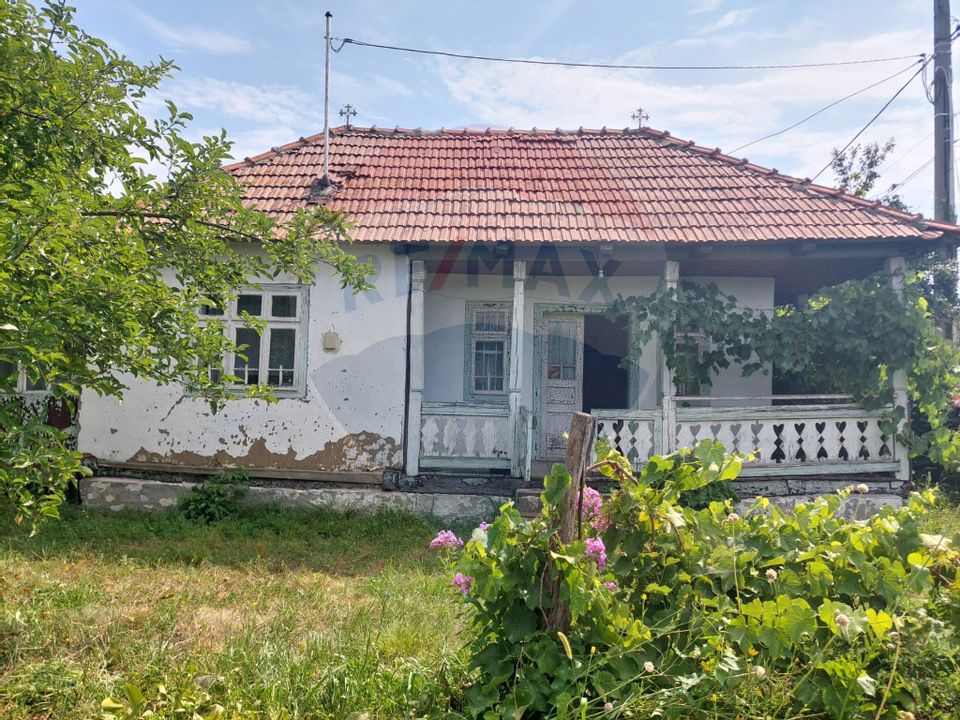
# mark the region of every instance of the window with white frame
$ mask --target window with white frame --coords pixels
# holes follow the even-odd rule
[[[8,361],[0,360],[0,378],[8,380],[12,390],[18,394],[39,393],[44,393],[48,391],[48,387],[46,381],[42,378],[31,378],[23,368],[19,368],[16,364]]]
[[[239,348],[227,357],[221,365],[210,367],[211,379],[218,380],[223,371],[236,377],[238,386],[262,384],[282,391],[301,392],[305,386],[305,360],[306,294],[303,286],[287,285],[266,285],[259,289],[246,291],[240,294],[225,307],[201,307],[201,316],[222,321],[227,335]],[[264,328],[262,333],[245,320],[246,315],[263,322]]]
[[[505,396],[509,389],[510,315],[510,305],[506,303],[479,303],[467,305],[468,348],[467,399],[494,399]]]

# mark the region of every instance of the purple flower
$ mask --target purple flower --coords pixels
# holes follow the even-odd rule
[[[582,516],[586,518],[593,529],[601,532],[607,529],[609,522],[602,514],[603,502],[601,494],[596,490],[587,486],[583,491],[582,506]]]
[[[618,588],[615,582],[610,581],[605,583],[605,587],[612,592],[616,592]]]
[[[585,556],[595,562],[599,571],[603,571],[606,565],[607,559],[605,550],[605,546],[601,538],[588,538],[586,541]]]
[[[478,527],[482,531],[487,531],[489,527],[489,523],[485,522],[481,522]]]
[[[464,595],[469,595],[470,591],[470,586],[473,581],[473,576],[465,576],[461,573],[457,572],[452,581],[452,585],[459,588]]]
[[[456,536],[451,530],[440,530],[437,535],[430,543],[429,547],[433,549],[458,547],[463,545],[463,541]]]

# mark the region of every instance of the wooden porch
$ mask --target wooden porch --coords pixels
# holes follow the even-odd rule
[[[661,357],[655,374],[656,402],[640,408],[632,376],[628,396],[635,406],[589,410],[598,420],[598,433],[639,469],[652,456],[692,447],[702,440],[718,440],[730,451],[756,457],[743,467],[743,478],[830,478],[835,476],[878,475],[901,482],[909,479],[909,454],[891,430],[897,407],[907,407],[905,376],[901,370],[893,374],[895,403],[880,409],[865,409],[845,395],[797,395],[765,394],[692,396],[677,394],[672,374]],[[424,400],[424,262],[412,262],[410,358],[410,384],[405,451],[405,472],[408,476],[455,471],[508,475],[523,481],[537,481],[551,463],[562,458],[563,434],[572,413],[581,410],[582,395],[574,394],[570,407],[547,400],[547,389],[564,387],[560,382],[551,385],[545,372],[549,318],[572,307],[569,303],[533,307],[534,328],[524,328],[525,262],[513,262],[513,301],[510,327],[509,386],[504,388],[505,401],[496,403],[473,400],[444,402]],[[679,281],[679,262],[664,261],[661,281],[669,286]],[[896,286],[903,260],[894,257],[886,264]],[[533,393],[523,387],[523,378],[534,377]]]

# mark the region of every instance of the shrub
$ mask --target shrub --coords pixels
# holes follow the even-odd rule
[[[728,499],[699,510],[679,504],[680,495],[737,477],[742,459],[725,455],[721,444],[706,441],[693,451],[652,458],[637,478],[622,458],[600,447],[601,470],[620,484],[596,516],[583,518],[584,537],[562,545],[557,537],[558,508],[572,481],[563,466],[557,464],[545,481],[542,516],[525,523],[509,502],[491,524],[475,531],[462,550],[450,548],[456,585],[471,608],[470,662],[477,678],[467,694],[467,712],[477,718],[545,717],[778,718],[805,716],[894,720],[900,711],[915,711],[924,702],[925,688],[906,667],[925,653],[957,655],[959,539],[923,535],[923,523],[935,497],[929,492],[913,494],[904,508],[885,508],[865,521],[848,521],[840,510],[844,500],[855,502],[850,489],[783,511],[759,497],[738,515]],[[566,622],[556,625],[558,602],[567,608]]]
[[[210,523],[216,522],[237,513],[249,487],[249,475],[243,468],[233,468],[196,485],[191,491],[182,497],[179,504],[181,511],[188,519]]]

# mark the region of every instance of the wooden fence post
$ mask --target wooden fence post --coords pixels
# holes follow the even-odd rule
[[[586,413],[578,412],[573,415],[567,441],[564,463],[571,477],[571,482],[561,502],[558,523],[557,544],[562,545],[573,542],[579,523],[579,513],[585,481],[585,475],[596,436],[597,426],[596,418]],[[552,605],[547,616],[547,630],[568,632],[570,623],[570,613],[568,605],[561,601],[560,593],[563,577],[549,560],[546,569]]]

